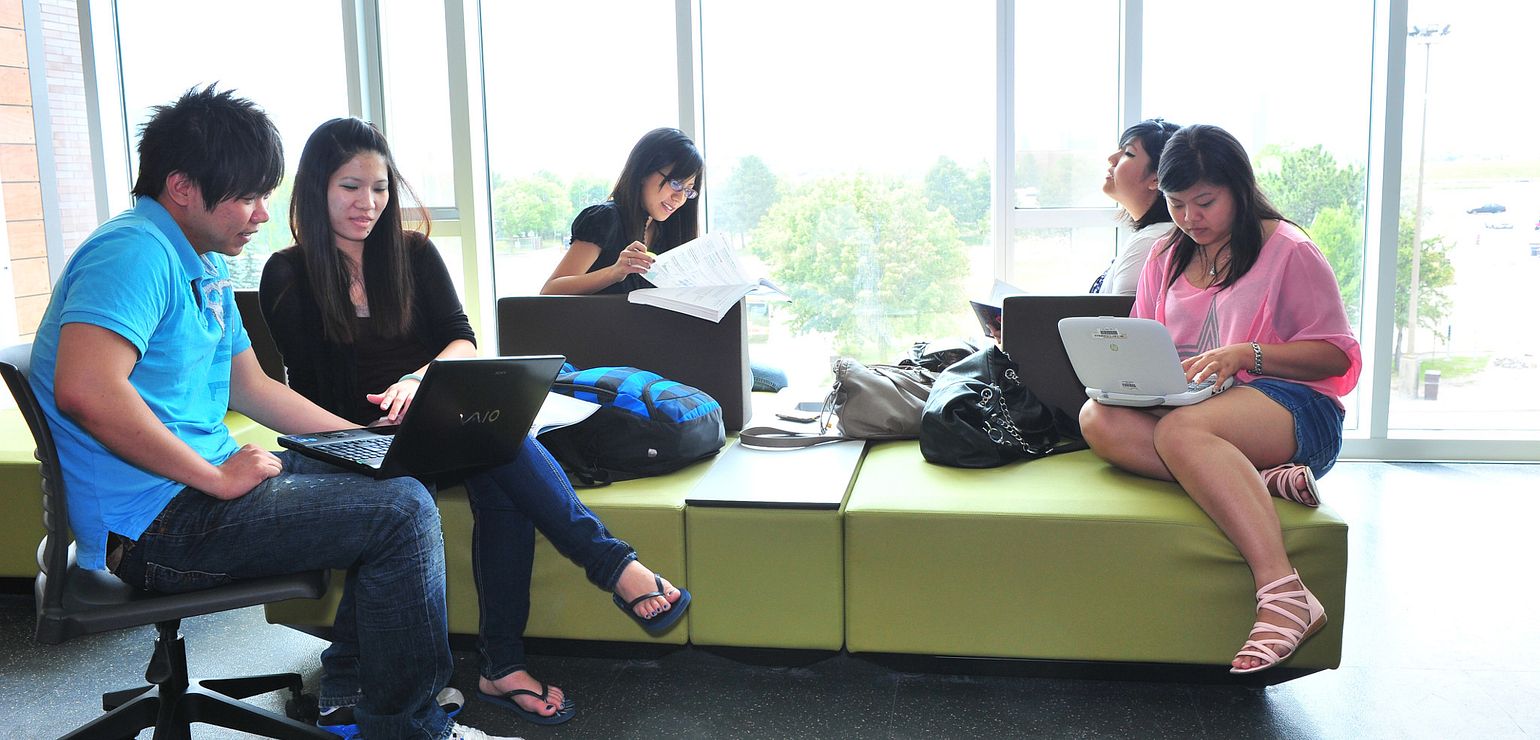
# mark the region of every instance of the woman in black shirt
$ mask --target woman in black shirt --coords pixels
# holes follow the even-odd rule
[[[321,406],[357,423],[398,422],[409,408],[428,363],[433,359],[475,356],[475,338],[443,262],[427,235],[403,229],[399,192],[405,188],[382,134],[363,120],[344,118],[326,122],[312,134],[300,158],[289,217],[296,244],[271,256],[264,270],[260,293],[263,314],[284,360],[291,386]],[[662,632],[678,620],[690,597],[638,563],[633,547],[611,536],[596,516],[583,505],[543,446],[531,436],[514,461],[464,479],[474,516],[473,561],[481,612],[478,647],[482,656],[478,695],[540,725],[568,721],[576,711],[560,690],[533,678],[527,670],[522,635],[527,621],[535,528],[539,529],[562,553],[583,567],[590,581],[615,594],[616,603],[650,632]],[[357,650],[341,639],[323,654],[323,663],[356,661]],[[357,687],[327,686],[324,697],[356,695]],[[341,669],[327,675],[354,675]]]
[[[647,133],[635,144],[608,200],[583,210],[573,222],[571,245],[542,288],[541,294],[583,295],[601,293],[624,293],[650,285],[640,276],[649,270],[656,255],[696,238],[699,229],[698,196],[704,189],[703,159],[692,141],[678,129],[660,128]]]

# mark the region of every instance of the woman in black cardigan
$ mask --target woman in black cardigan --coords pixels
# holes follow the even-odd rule
[[[300,158],[289,215],[296,244],[271,256],[264,270],[260,292],[263,313],[286,366],[290,386],[321,406],[361,424],[398,422],[409,408],[428,363],[434,359],[475,356],[475,338],[441,257],[426,235],[403,229],[399,192],[405,189],[384,137],[372,125],[351,117],[323,123],[310,137]],[[615,603],[652,633],[664,631],[681,617],[690,596],[640,564],[632,547],[610,535],[596,516],[583,505],[545,449],[531,436],[515,461],[465,479],[474,516],[473,561],[481,609],[479,697],[506,707],[532,722],[551,725],[569,720],[576,711],[560,690],[532,677],[526,667],[522,636],[528,617],[534,531],[537,527],[562,553],[583,567],[590,581],[614,594]],[[356,661],[357,652],[340,641],[323,654],[323,661]],[[344,704],[352,687],[323,687],[323,698]]]

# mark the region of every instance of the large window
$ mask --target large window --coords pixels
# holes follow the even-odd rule
[[[485,93],[496,289],[499,295],[536,294],[561,256],[572,220],[581,209],[606,199],[633,144],[651,128],[679,125],[674,1],[670,0],[603,0],[579,3],[529,3],[495,2],[482,4],[485,60]]]
[[[483,58],[469,92],[484,105],[489,188],[453,188],[479,176],[451,126],[479,109],[448,81],[443,3],[273,1],[255,15],[193,0],[133,3],[91,2],[100,26],[116,11],[120,47],[95,60],[103,109],[122,107],[126,127],[100,130],[109,160],[130,147],[149,107],[214,80],[262,103],[285,134],[291,168],[309,131],[356,101],[385,120],[400,162],[427,204],[452,220],[436,239],[470,276],[490,269],[499,295],[535,293],[562,255],[575,213],[606,198],[632,144],[649,128],[678,125],[695,136],[707,159],[703,204],[707,229],[727,235],[793,295],[791,302],[750,302],[754,360],[784,367],[798,386],[826,387],[831,354],[889,362],[915,339],[979,334],[966,299],[986,294],[997,277],[1035,293],[1081,293],[1114,256],[1122,237],[1100,183],[1122,125],[1145,117],[1223,125],[1247,146],[1264,187],[1286,216],[1305,227],[1330,262],[1370,364],[1349,404],[1349,453],[1391,457],[1536,457],[1540,407],[1529,381],[1540,379],[1540,335],[1528,326],[1527,290],[1540,278],[1540,162],[1528,152],[1538,104],[1512,86],[1513,70],[1531,69],[1526,32],[1540,23],[1540,7],[1415,0],[1357,3],[1305,0],[1285,8],[1214,0],[1010,0],[956,3],[679,0],[586,0],[580,3],[463,3],[482,19]],[[286,182],[273,203],[274,220],[234,270],[253,284],[265,252],[288,244]],[[485,256],[462,254],[456,239],[488,227],[453,221],[458,212],[486,213],[494,239]],[[111,86],[113,61],[121,61],[122,96]],[[358,55],[344,54],[348,29],[356,29]]]
[[[137,142],[138,128],[148,119],[151,107],[171,102],[192,87],[218,83],[219,89],[231,89],[257,103],[271,116],[283,139],[288,173],[268,204],[272,219],[229,267],[239,287],[256,287],[267,255],[292,243],[288,222],[290,180],[304,143],[316,126],[328,119],[349,113],[340,15],[336,5],[305,0],[273,0],[264,4],[261,12],[232,13],[228,6],[196,0],[166,0],[154,3],[119,3],[117,7],[125,115],[132,142]]]
[[[1119,131],[1119,3],[1110,1],[1063,3],[1036,0],[1016,3],[1013,43],[1015,103],[1013,112],[1014,166],[1010,202],[1017,211],[1003,277],[1015,288],[1036,294],[1083,294],[1114,257],[1118,240],[1113,218],[1115,204],[1101,189],[1108,167],[1107,156],[1117,148]]]
[[[1303,226],[1333,266],[1350,320],[1368,355],[1373,342],[1362,327],[1362,266],[1364,262],[1365,207],[1371,91],[1370,65],[1374,26],[1371,4],[1345,6],[1332,0],[1307,0],[1292,4],[1286,14],[1268,6],[1212,0],[1146,0],[1144,15],[1143,113],[1181,123],[1211,123],[1234,133],[1250,154],[1261,185],[1284,216]],[[1346,397],[1349,430],[1358,427],[1360,392]],[[1256,33],[1234,33],[1243,27]],[[1270,43],[1258,44],[1258,33]]]
[[[1389,417],[1390,437],[1469,436],[1534,439],[1540,431],[1540,330],[1535,329],[1535,286],[1540,285],[1540,156],[1534,152],[1534,122],[1540,118],[1540,104],[1511,85],[1513,71],[1534,68],[1533,33],[1540,21],[1540,6],[1522,3],[1492,7],[1446,0],[1412,0],[1406,58],[1403,174],[1395,308],[1394,361]]]
[[[828,358],[835,353],[891,363],[913,340],[979,332],[966,304],[969,296],[987,292],[992,273],[990,209],[994,130],[994,7],[987,3],[928,4],[888,3],[878,12],[866,4],[792,0],[771,4],[705,2],[700,9],[709,228],[727,234],[761,263],[793,299],[751,306],[754,360],[783,367],[795,384],[818,385],[828,376]]]

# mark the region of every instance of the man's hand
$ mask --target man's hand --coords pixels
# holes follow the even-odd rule
[[[282,469],[281,461],[272,453],[252,444],[246,444],[218,467],[219,483],[204,492],[219,499],[228,500],[238,498],[248,493],[262,482],[279,474]]]

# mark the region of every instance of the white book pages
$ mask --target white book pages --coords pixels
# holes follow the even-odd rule
[[[537,435],[544,432],[575,424],[587,418],[601,407],[597,404],[582,400],[549,390],[546,399],[531,426],[531,433]]]

